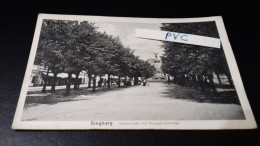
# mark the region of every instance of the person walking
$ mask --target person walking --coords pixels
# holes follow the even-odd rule
[[[143,86],[147,86],[146,85],[147,80],[145,78],[143,81]]]

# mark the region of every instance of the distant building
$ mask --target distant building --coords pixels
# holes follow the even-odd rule
[[[31,74],[30,79],[30,83],[29,85],[30,87],[35,86],[43,86],[45,81],[45,79],[47,76],[47,69],[44,68],[44,67],[36,65],[33,65],[32,73]],[[57,76],[55,83],[57,86],[62,85],[66,85],[68,74],[66,73],[58,73]],[[81,71],[78,79],[80,84],[88,84],[89,80],[88,75],[86,71]],[[106,73],[105,75],[96,77],[96,83],[97,87],[99,82],[103,86],[104,84],[104,82],[108,80],[108,76]],[[53,74],[51,70],[48,75],[47,84],[47,86],[49,86],[53,84],[54,80]],[[133,78],[126,77],[126,80],[125,77],[121,77],[120,80],[122,85],[125,80],[129,82],[130,85],[133,85]],[[110,78],[111,82],[111,86],[112,84],[116,85],[119,78],[118,76],[111,76]],[[74,74],[72,74],[71,85],[72,85],[75,83],[76,79],[76,75]],[[93,80],[92,79],[91,84],[93,84]],[[141,78],[138,78],[138,80],[141,80]],[[93,75],[92,76],[93,78]]]
[[[39,66],[35,65],[33,65],[32,72],[30,78],[30,82],[29,86],[39,86],[37,85],[42,84],[43,78],[42,80],[41,71],[42,70],[44,69]]]
[[[43,68],[45,67],[34,65],[33,66],[32,72],[30,78],[30,82],[29,86],[42,86],[44,83],[44,79],[47,75],[47,70]],[[59,73],[57,76],[56,83],[54,84],[59,85],[65,85],[68,75],[67,73]],[[81,84],[87,84],[88,80],[88,77],[86,72],[85,71],[81,71],[79,76],[79,80]],[[51,85],[52,84],[54,80],[53,79],[53,73],[51,72],[48,74],[48,78],[47,85]],[[73,74],[72,77],[72,83],[75,82],[76,75]]]
[[[156,71],[155,75],[153,77],[152,76],[150,81],[153,82],[162,82],[167,80],[166,76],[163,72],[161,68],[161,65],[162,63],[160,59],[157,59],[157,54],[155,54],[155,58],[151,58],[147,60],[149,63],[155,67]]]

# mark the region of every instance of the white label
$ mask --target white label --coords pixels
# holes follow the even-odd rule
[[[161,31],[148,29],[136,29],[136,31],[135,36],[141,38],[151,39],[165,41],[175,42],[188,44],[204,46],[209,47],[220,48],[220,39],[211,37],[208,37],[196,35],[182,33],[165,31]]]

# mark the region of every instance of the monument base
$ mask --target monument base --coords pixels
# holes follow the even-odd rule
[[[164,75],[157,75],[153,76],[150,80],[150,82],[163,82],[167,81],[167,77]]]

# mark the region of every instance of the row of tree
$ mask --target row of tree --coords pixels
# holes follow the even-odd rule
[[[46,83],[48,80],[49,73],[53,73],[53,81],[51,91],[54,92],[58,73],[67,73],[68,75],[66,86],[66,95],[69,95],[71,83],[72,74],[76,74],[76,81],[74,85],[74,89],[78,89],[80,83],[78,79],[81,71],[86,71],[89,78],[89,87],[91,87],[91,82],[93,82],[93,92],[96,88],[96,80],[97,76],[101,76],[108,75],[107,88],[110,88],[110,76],[115,75],[119,77],[124,77],[126,83],[126,77],[135,77],[135,84],[137,84],[138,77],[143,77],[147,78],[153,76],[155,69],[147,62],[138,58],[130,48],[123,46],[119,38],[104,33],[98,32],[94,24],[86,21],[78,22],[80,21],[54,20],[43,20],[37,52],[34,64],[46,67],[47,73],[42,91],[46,93]]]
[[[203,90],[207,87],[211,87],[212,91],[216,91],[216,87],[213,81],[213,74],[215,73],[217,75],[220,85],[221,83],[220,75],[226,75],[228,79],[231,87],[233,83],[224,54],[223,49],[214,48],[185,44],[169,42],[163,42],[164,54],[162,57],[162,68],[163,72],[168,74],[174,77],[175,81],[180,84],[188,84],[196,87],[200,86]],[[174,32],[179,32],[198,35],[206,36],[210,37],[219,38],[215,22],[202,22],[200,23],[188,23],[166,24],[162,24],[161,29],[162,30]]]

